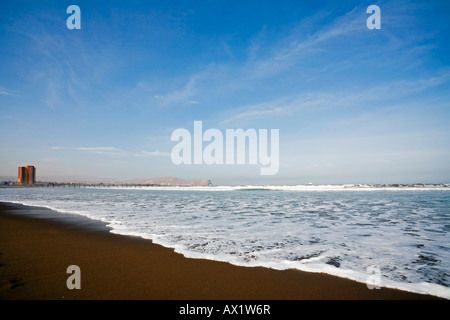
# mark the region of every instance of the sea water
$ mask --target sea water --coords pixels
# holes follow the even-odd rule
[[[201,258],[228,262],[243,266],[263,266],[281,270],[290,268],[312,272],[321,272],[366,283],[372,275],[368,270],[378,270],[380,286],[389,287],[450,298],[450,185],[430,186],[373,186],[367,185],[341,186],[265,186],[217,187],[55,188],[0,188],[0,201],[47,207],[65,214],[77,214],[106,222],[113,233],[142,237],[171,248],[187,257]]]

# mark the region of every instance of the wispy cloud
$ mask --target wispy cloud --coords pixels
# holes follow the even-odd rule
[[[155,95],[155,97],[159,106],[164,107],[176,105],[180,105],[187,104],[195,96],[195,92],[196,76],[190,78],[188,82],[180,89],[175,91],[170,92],[164,95]]]
[[[422,92],[450,81],[450,70],[445,71],[431,77],[411,80],[399,80],[387,82],[369,87],[353,87],[349,88],[345,91],[324,91],[306,92],[299,94],[287,96],[266,102],[252,105],[248,105],[223,112],[221,123],[227,123],[248,118],[255,119],[261,118],[289,116],[300,111],[313,108],[318,111],[343,107],[360,107],[372,102],[383,101],[387,106],[391,100],[405,98],[416,93]]]
[[[133,152],[124,150],[114,147],[65,147],[55,146],[50,148],[53,150],[64,150],[79,151],[96,154],[108,156],[131,157],[153,157],[170,156],[170,153],[157,150],[153,151],[147,151]]]
[[[166,93],[158,94],[153,97],[156,99],[156,105],[160,107],[166,107],[183,106],[197,104],[199,103],[198,99],[199,87],[201,91],[201,82],[207,80],[209,77],[209,71],[205,70],[191,75],[185,84],[181,88],[175,89]]]
[[[198,70],[186,76],[185,81],[180,85],[180,77],[169,80],[162,80],[160,85],[153,83],[149,85],[138,80],[136,87],[128,93],[141,96],[150,96],[154,99],[144,99],[148,105],[152,103],[160,107],[176,107],[197,104],[202,97],[213,97],[210,101],[222,95],[237,95],[240,90],[258,87],[263,81],[272,79],[289,70],[300,61],[320,50],[324,44],[349,35],[359,29],[360,17],[354,10],[344,16],[324,24],[317,23],[325,19],[323,13],[318,14],[313,19],[309,18],[302,21],[287,34],[274,40],[264,37],[266,27],[247,45],[247,57],[238,62],[218,61],[211,62],[206,59]],[[304,29],[310,30],[312,25],[322,25],[319,29],[305,36]],[[165,87],[172,88],[165,92],[160,89]],[[229,45],[226,50],[234,50]]]
[[[18,94],[18,92],[14,90],[8,89],[2,86],[0,86],[0,95],[11,96],[17,96]]]
[[[158,150],[151,152],[145,151],[141,151],[140,155],[144,156],[159,157],[170,157],[171,154],[168,152],[162,152]]]
[[[307,18],[302,21],[285,36],[270,46],[269,53],[260,53],[259,58],[251,59],[247,65],[245,72],[254,77],[263,78],[275,75],[291,67],[302,58],[318,51],[323,50],[322,46],[328,42],[350,35],[355,36],[361,29],[361,18],[356,8],[343,16],[339,17],[328,23],[324,23],[324,19],[328,15],[321,11],[313,17]],[[314,25],[322,26],[315,31],[310,29]],[[310,30],[311,32],[305,36],[305,30]],[[252,56],[255,57],[255,49],[252,49]],[[253,43],[252,47],[256,46]]]
[[[111,156],[118,155],[123,155],[124,153],[125,152],[115,147],[65,147],[55,146],[50,148],[53,150],[64,150],[81,151],[86,152]]]
[[[259,118],[264,118],[273,116],[277,116],[286,115],[292,109],[292,105],[293,101],[289,101],[285,98],[278,99],[265,103],[261,103],[253,105],[248,105],[231,110],[225,112],[223,116],[225,118],[220,122],[224,124],[238,120],[242,120],[248,118],[256,119]]]
[[[58,27],[61,23],[60,14],[50,10],[38,10],[28,14],[22,19],[18,19],[6,27],[11,34],[22,40],[20,52],[17,58],[23,63],[23,68],[17,71],[24,85],[40,88],[39,100],[50,109],[59,109],[69,105],[85,105],[90,103],[90,96],[96,94],[103,94],[102,90],[93,91],[93,88],[105,83],[107,73],[121,66],[120,59],[116,57],[116,50],[106,38],[97,34],[103,31],[101,27],[93,28],[89,31],[93,40],[87,37],[78,37],[76,33]],[[0,86],[0,94],[18,94]],[[25,27],[32,24],[33,28]]]
[[[372,38],[367,43],[367,38],[373,36],[365,25],[365,8],[360,6],[340,16],[332,18],[333,13],[325,11],[319,12],[314,16],[306,18],[290,29],[283,36],[269,37],[266,26],[247,44],[247,57],[238,62],[228,62],[206,63],[203,69],[188,76],[186,82],[181,86],[164,95],[158,95],[159,104],[166,106],[179,106],[195,100],[197,96],[204,97],[203,101],[213,101],[231,96],[236,97],[234,101],[238,101],[239,97],[253,91],[259,92],[261,96],[273,90],[271,102],[251,105],[235,115],[228,117],[224,122],[247,117],[258,116],[283,115],[287,110],[295,109],[295,104],[302,106],[312,102],[310,98],[305,103],[300,96],[302,85],[316,81],[314,85],[323,87],[320,99],[325,92],[344,103],[344,99],[351,100],[361,99],[368,100],[361,94],[355,94],[349,90],[345,96],[335,92],[336,79],[347,78],[346,69],[355,74],[352,85],[357,85],[359,78],[364,77],[364,71],[356,71],[358,66],[365,67],[380,63],[394,66],[401,60],[401,64],[418,63],[419,57],[430,51],[433,47],[421,44],[418,38],[427,36],[416,32],[409,36],[406,32],[404,38],[394,34],[394,29],[383,30],[376,39]],[[393,84],[405,93],[421,90],[447,80],[447,75],[425,78],[422,83],[407,80],[402,84],[401,76],[396,80],[388,76],[386,86]],[[372,85],[371,89],[362,88],[363,93],[375,98],[375,90],[383,97],[383,91],[393,93],[392,88]],[[323,77],[329,80],[331,84],[317,83]],[[386,59],[383,55],[401,57],[403,59]],[[284,92],[277,95],[275,88],[284,88]],[[383,42],[383,45],[373,45],[372,42]],[[221,109],[231,109],[237,106],[230,106]],[[253,100],[260,98],[257,94]]]

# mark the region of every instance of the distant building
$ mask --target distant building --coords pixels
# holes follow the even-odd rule
[[[33,185],[35,182],[36,170],[34,166],[26,166],[22,167],[18,167],[18,178],[17,180],[18,184],[23,185]]]

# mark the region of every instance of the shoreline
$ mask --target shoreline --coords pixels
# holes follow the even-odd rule
[[[187,258],[171,249],[141,238],[110,233],[106,223],[71,214],[61,214],[47,208],[0,202],[0,300],[26,299],[37,300],[45,299],[96,300],[139,299],[162,300],[308,300],[325,299],[329,300],[396,299],[442,299],[438,297],[387,288],[369,290],[365,284],[351,280],[320,273],[312,273],[295,270],[276,270],[263,267],[245,267],[212,260]],[[65,284],[69,275],[65,272],[69,265],[79,265],[81,273],[81,290],[69,290]]]

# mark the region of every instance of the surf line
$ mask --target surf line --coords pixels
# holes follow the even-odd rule
[[[179,142],[173,148],[171,154],[171,159],[173,163],[177,165],[184,164],[206,164],[210,165],[214,164],[223,165],[242,164],[261,165],[260,172],[261,175],[274,175],[278,173],[279,167],[279,129],[270,129],[270,142],[268,138],[268,129],[261,129],[257,130],[252,128],[246,130],[240,129],[225,129],[225,136],[219,129],[211,128],[203,132],[203,125],[202,121],[194,121],[194,131],[193,136],[190,131],[184,128],[179,128],[173,131],[170,140]],[[204,148],[203,142],[210,142]],[[268,151],[270,144],[270,156]]]

